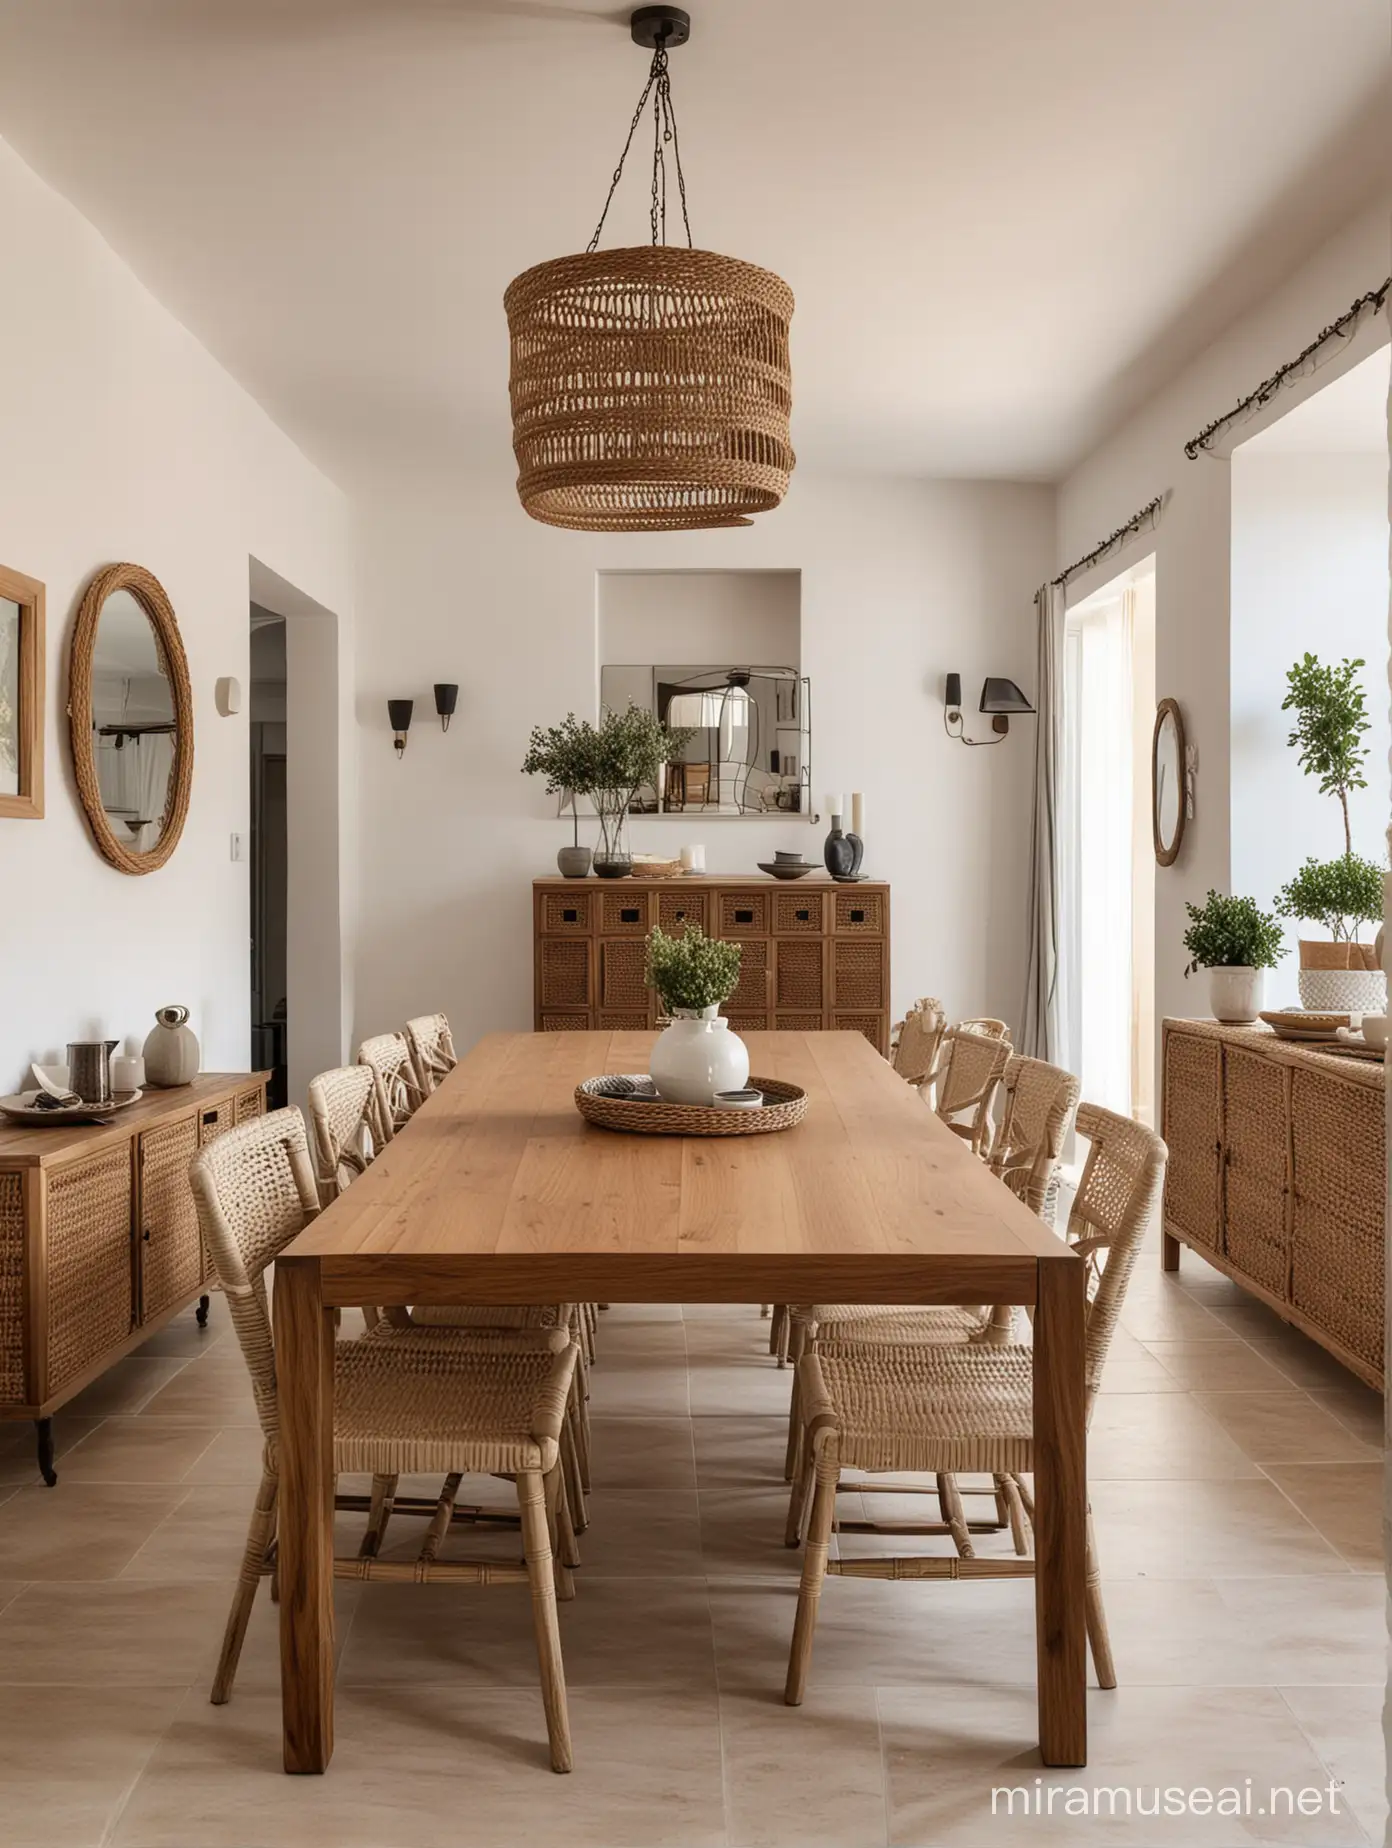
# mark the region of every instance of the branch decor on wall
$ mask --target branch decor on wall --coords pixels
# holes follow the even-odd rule
[[[1337,343],[1346,343],[1366,320],[1381,312],[1392,289],[1391,276],[1381,286],[1360,296],[1345,313],[1329,324],[1293,360],[1282,366],[1228,412],[1213,421],[1183,446],[1188,459],[1195,460],[1202,453],[1211,453],[1218,437],[1252,416],[1288,385],[1316,371],[1328,348]]]
[[[1090,551],[1071,564],[1050,581],[1055,585],[1063,585],[1122,546],[1128,539],[1144,530],[1153,530],[1159,521],[1167,496],[1163,494],[1154,498]]]

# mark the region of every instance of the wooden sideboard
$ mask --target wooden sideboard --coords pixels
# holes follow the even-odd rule
[[[205,1321],[207,1269],[187,1173],[197,1149],[237,1124],[265,1112],[264,1074],[204,1074],[185,1087],[148,1091],[138,1102],[99,1126],[42,1128],[0,1127],[0,1419],[33,1419],[38,1423],[39,1460],[46,1482],[54,1483],[50,1416],[89,1382],[193,1301]]]
[[[1184,1243],[1320,1344],[1367,1383],[1381,1390],[1384,1370],[1384,1205],[1385,1199],[1384,1066],[1279,1040],[1268,1028],[1229,1027],[1209,1020],[1170,1019],[1163,1025],[1162,1132],[1170,1150],[1164,1198],[1163,1265],[1176,1270]]]
[[[644,984],[645,937],[655,923],[670,932],[695,922],[709,935],[737,941],[743,946],[739,986],[723,1010],[736,1030],[858,1030],[887,1056],[890,1021],[890,886],[880,881],[838,884],[823,876],[783,882],[764,875],[750,877],[703,875],[663,879],[544,878],[534,882],[534,1026],[537,1031],[649,1028],[657,1022],[655,998]]]

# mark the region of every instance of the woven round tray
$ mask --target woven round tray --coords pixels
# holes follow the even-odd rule
[[[645,1098],[598,1094],[591,1087],[606,1084],[603,1078],[582,1081],[573,1094],[576,1107],[587,1121],[610,1130],[636,1134],[713,1137],[764,1134],[789,1128],[800,1122],[808,1106],[805,1092],[795,1085],[760,1077],[751,1077],[749,1086],[764,1093],[765,1105],[758,1109],[727,1109],[679,1104]]]

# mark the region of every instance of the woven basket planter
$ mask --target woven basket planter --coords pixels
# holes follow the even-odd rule
[[[515,278],[504,297],[511,339],[510,389],[519,496],[527,514],[544,523],[590,531],[674,530],[742,525],[781,502],[794,464],[789,431],[791,388],[788,340],[793,294],[780,278],[754,265],[706,251],[655,245],[583,253],[544,263]]]

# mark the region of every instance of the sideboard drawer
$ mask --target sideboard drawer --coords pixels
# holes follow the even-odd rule
[[[666,933],[674,935],[690,923],[709,935],[709,894],[701,889],[684,889],[678,887],[668,890],[661,890],[657,895],[657,922]]]
[[[715,933],[723,938],[766,938],[769,934],[770,893],[761,889],[743,891],[723,891],[718,894]]]
[[[776,936],[819,936],[825,933],[825,894],[818,892],[803,893],[794,891],[772,893],[773,907],[773,931]]]
[[[94,1357],[125,1342],[134,1324],[132,1241],[132,1153],[129,1141],[48,1173],[46,1227],[47,1268],[47,1358],[45,1396],[50,1396],[89,1367]]]
[[[599,895],[599,932],[606,936],[620,935],[645,936],[648,929],[648,894],[623,890],[623,882],[617,882],[621,889],[605,891]]]
[[[542,934],[550,936],[590,935],[593,926],[595,893],[582,889],[573,893],[569,891],[547,892],[543,898],[540,923]]]
[[[197,1292],[204,1273],[197,1214],[188,1179],[188,1168],[201,1143],[199,1117],[191,1115],[142,1133],[138,1139],[139,1211],[138,1223],[139,1313],[141,1321],[149,1321]]]
[[[883,893],[878,891],[862,892],[853,889],[839,889],[834,895],[835,917],[834,928],[837,935],[884,935],[886,911]]]

